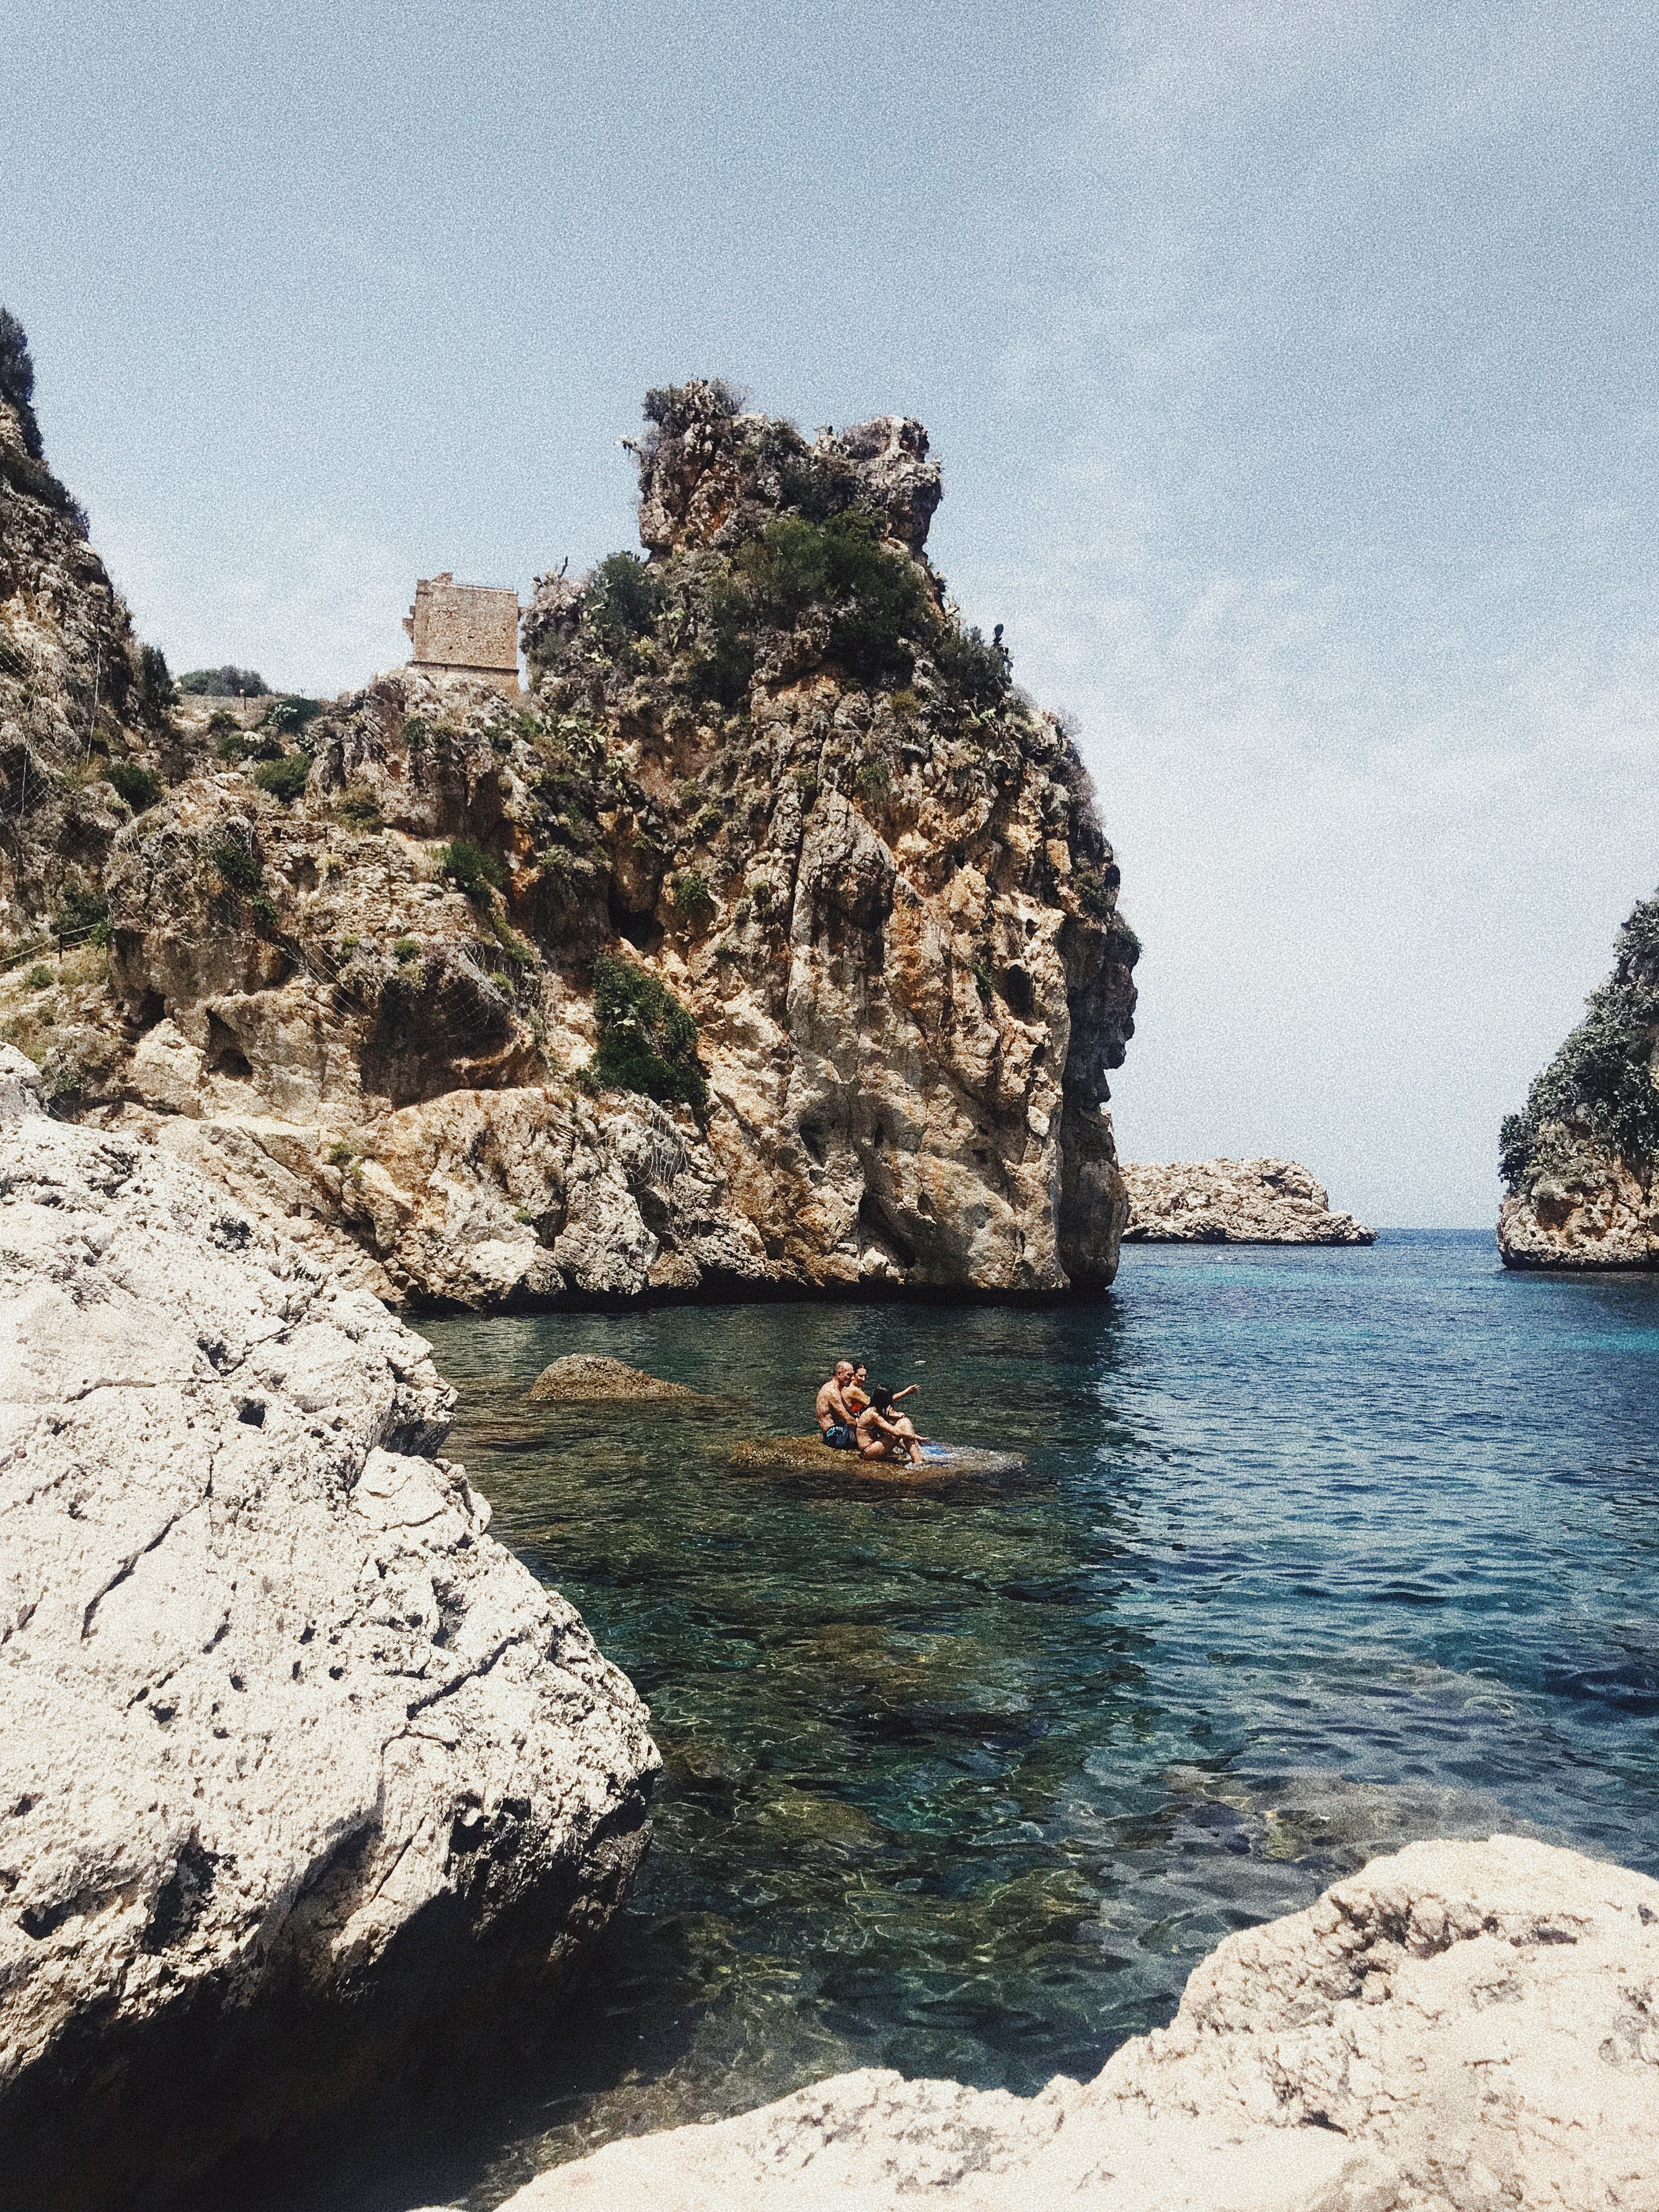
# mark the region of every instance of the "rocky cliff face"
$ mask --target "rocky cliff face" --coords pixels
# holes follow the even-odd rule
[[[1501,1167],[1507,1191],[1500,1212],[1497,1239],[1504,1264],[1519,1268],[1586,1267],[1645,1268],[1659,1266],[1659,898],[1639,903],[1620,931],[1613,974],[1587,1003],[1585,1018],[1531,1086],[1525,1109],[1505,1119],[1501,1133]]]
[[[1498,1836],[1486,1843],[1419,1843],[1336,1885],[1310,1911],[1229,1937],[1192,1976],[1172,2026],[1123,2045],[1091,2085],[1058,2079],[1032,2100],[871,2069],[836,2078],[740,2118],[627,2141],[544,2174],[509,2201],[508,2212],[629,2212],[651,2203],[707,2212],[882,2212],[925,2201],[962,2212],[1013,2212],[1066,2203],[1101,2212],[1534,2212],[1650,2205],[1659,2088],[1649,2022],[1659,1966],[1659,1882],[1540,1844]]]
[[[420,1340],[363,1294],[343,1289],[199,1179],[128,1135],[64,1127],[40,1110],[27,1062],[0,1048],[0,2204],[87,2212],[143,2185],[147,2200],[230,2147],[304,2124],[362,2092],[456,2053],[484,2021],[554,1981],[623,1893],[642,1849],[655,1758],[642,1705],[568,1606],[485,1532],[489,1509],[440,1449],[452,1400]]]
[[[52,924],[76,937],[91,932],[102,911],[102,876],[114,838],[133,813],[118,785],[137,798],[159,784],[161,772],[182,773],[185,760],[167,713],[170,690],[164,662],[137,641],[127,611],[87,539],[86,517],[46,465],[31,403],[34,376],[23,333],[11,316],[0,308],[0,945],[30,939]]]
[[[1304,1166],[1287,1160],[1265,1158],[1184,1163],[1123,1164],[1130,1212],[1125,1241],[1368,1246],[1376,1241],[1375,1232],[1347,1213],[1331,1212],[1327,1191]]]
[[[339,700],[301,730],[224,733],[216,759],[199,712],[172,720],[187,772],[114,836],[100,877],[112,933],[107,969],[43,999],[15,982],[0,1003],[70,1110],[151,1138],[191,1160],[389,1300],[471,1304],[830,1287],[1043,1294],[1110,1281],[1125,1212],[1106,1100],[1132,1026],[1135,939],[1116,916],[1117,875],[1077,752],[1055,722],[1014,692],[1001,642],[963,629],[922,550],[940,483],[921,425],[888,417],[809,446],[789,424],[742,412],[716,385],[651,394],[640,453],[644,559],[618,554],[583,579],[543,578],[525,626],[529,701],[399,672]]]

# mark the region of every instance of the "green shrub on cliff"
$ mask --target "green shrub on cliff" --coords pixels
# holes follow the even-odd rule
[[[493,855],[466,839],[456,839],[442,846],[437,856],[438,871],[477,904],[488,904],[491,891],[503,888],[506,879],[502,864]]]
[[[62,891],[52,926],[60,939],[102,946],[109,942],[108,900],[103,893],[71,885]]]
[[[125,759],[114,759],[110,762],[106,770],[106,779],[135,814],[144,811],[156,803],[162,794],[163,786],[153,772],[140,763]]]
[[[587,1073],[599,1086],[631,1091],[661,1102],[683,1101],[700,1111],[707,1103],[707,1083],[696,1058],[697,1028],[692,1014],[664,985],[625,958],[603,954],[594,963],[595,1014],[599,1042]]]
[[[306,787],[312,763],[305,753],[295,752],[261,763],[254,770],[253,781],[259,788],[285,803],[290,803],[300,796]]]
[[[1587,1000],[1585,1015],[1530,1086],[1525,1109],[1504,1117],[1500,1127],[1500,1171],[1509,1191],[1518,1194],[1538,1174],[1565,1164],[1561,1132],[1568,1132],[1620,1158],[1640,1173],[1659,1161],[1659,1092],[1649,1067],[1659,1028],[1659,897],[1639,903],[1620,931],[1614,974]]]
[[[40,462],[43,453],[42,442],[32,403],[36,378],[25,331],[14,314],[0,307],[0,397],[16,410],[24,451],[31,460]]]
[[[266,696],[270,689],[258,672],[226,664],[216,669],[200,669],[186,672],[177,679],[176,688],[181,695],[190,696],[230,696],[255,697]]]
[[[602,561],[593,573],[585,600],[584,618],[595,640],[612,652],[647,634],[667,604],[666,590],[660,578],[638,556],[621,551]]]
[[[207,857],[224,884],[228,889],[245,893],[257,893],[262,889],[264,879],[262,865],[256,853],[229,836],[214,844]]]
[[[693,928],[703,927],[713,918],[715,911],[715,902],[705,878],[698,872],[687,870],[682,872],[674,882],[672,896],[677,913]]]

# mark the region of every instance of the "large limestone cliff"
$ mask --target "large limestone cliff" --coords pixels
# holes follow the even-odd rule
[[[179,757],[198,763],[118,830],[101,875],[112,936],[106,971],[61,989],[33,1045],[66,1111],[142,1133],[187,1158],[392,1302],[501,1303],[822,1287],[1044,1295],[1110,1281],[1126,1212],[1106,1100],[1132,1026],[1135,939],[1116,915],[1118,875],[1073,744],[1013,688],[1001,642],[963,628],[922,549],[940,483],[920,424],[888,417],[809,445],[790,424],[742,411],[718,385],[653,393],[640,453],[643,559],[617,554],[585,578],[544,577],[525,624],[528,702],[401,671],[337,701],[300,731],[207,732],[175,709]]]
[[[1650,1268],[1659,1265],[1659,897],[1638,903],[1620,933],[1613,975],[1589,997],[1584,1018],[1531,1086],[1525,1109],[1506,1118],[1501,1132],[1501,1167],[1508,1193],[1501,1206],[1497,1237],[1504,1263],[1516,1268]]]
[[[1651,2212],[1659,2087],[1651,2019],[1659,1973],[1659,1882],[1533,1841],[1496,1836],[1486,1843],[1419,1843],[1335,1885],[1309,1911],[1230,1936],[1192,1975],[1172,2025],[1122,2045],[1091,2084],[1059,2078],[1034,2100],[870,2069],[832,2079],[742,2118],[622,2142],[544,2174],[508,2201],[506,2212],[898,2212],[924,2203],[962,2212],[1020,2212],[1066,2204],[1091,2212]]]
[[[486,1533],[489,1509],[441,1449],[452,1398],[420,1340],[368,1297],[343,1288],[199,1178],[130,1136],[66,1127],[46,1117],[28,1063],[0,1048],[0,2206],[79,2212],[163,2189],[232,2147],[312,2121],[364,2090],[455,2058],[486,2020],[530,2017],[624,1892],[642,1849],[655,1758],[642,1705],[568,1605]]]

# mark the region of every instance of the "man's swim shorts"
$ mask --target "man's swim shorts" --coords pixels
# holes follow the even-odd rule
[[[851,1449],[856,1448],[856,1437],[853,1429],[843,1423],[831,1423],[822,1433],[823,1442],[831,1448],[841,1449]]]

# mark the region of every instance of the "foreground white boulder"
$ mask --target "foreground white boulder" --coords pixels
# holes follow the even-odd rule
[[[27,1062],[0,1049],[0,2204],[86,2208],[199,2168],[218,2151],[295,2123],[420,2065],[488,2015],[530,2021],[574,1950],[618,1902],[642,1850],[654,1754],[643,1706],[571,1609],[484,1531],[489,1510],[457,1468],[437,1458],[452,1395],[410,1330],[251,1222],[220,1190],[132,1138],[64,1127],[40,1114]]]
[[[1091,2085],[1058,2080],[1033,2100],[869,2070],[842,2076],[737,2119],[620,2142],[543,2175],[510,2200],[508,2212],[870,2212],[942,2199],[956,2212],[1035,2212],[1067,2203],[1111,2212],[1653,2212],[1659,2193],[1659,1881],[1532,1841],[1497,1836],[1486,1843],[1418,1843],[1334,1886],[1310,1910],[1231,1937],[1192,1975],[1171,2027],[1125,2045]]]

